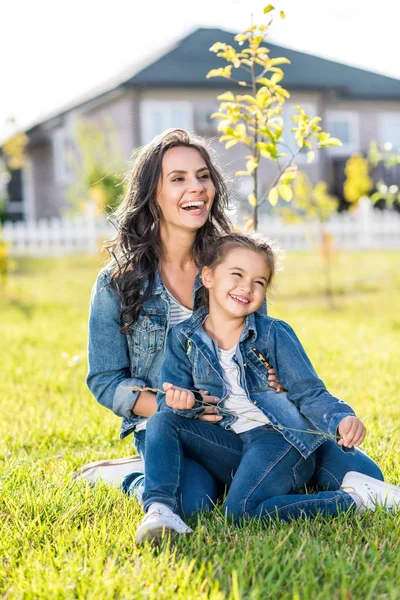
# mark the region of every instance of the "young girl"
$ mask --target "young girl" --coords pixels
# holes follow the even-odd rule
[[[162,375],[165,394],[159,393],[157,399],[160,411],[151,417],[147,425],[145,493],[143,497],[146,514],[136,534],[137,543],[158,538],[167,530],[186,534],[192,531],[181,519],[180,486],[183,453],[204,465],[216,477],[230,484],[224,507],[228,517],[235,519],[257,517],[287,519],[303,516],[335,515],[341,510],[355,509],[362,511],[382,504],[390,508],[400,504],[400,488],[383,483],[380,468],[357,448],[365,437],[365,428],[349,405],[331,395],[318,377],[293,329],[284,322],[256,312],[262,303],[275,271],[275,257],[269,245],[262,239],[232,232],[216,240],[202,273],[203,284],[207,292],[206,305],[196,311],[190,319],[175,327],[168,340]],[[217,449],[221,436],[226,446],[233,437],[240,436],[243,448],[235,475],[231,483],[231,464],[225,464]],[[197,420],[205,408],[204,400],[195,390],[205,390],[219,398],[219,428]],[[274,366],[278,379],[289,391],[279,395],[268,387],[268,368]],[[310,481],[322,491],[313,495],[297,493]]]

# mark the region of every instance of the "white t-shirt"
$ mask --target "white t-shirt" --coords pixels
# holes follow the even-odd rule
[[[223,373],[224,381],[229,391],[229,395],[224,402],[224,408],[238,415],[237,420],[231,425],[231,429],[236,433],[242,433],[269,423],[269,420],[260,409],[255,406],[248,398],[244,389],[240,384],[240,373],[238,365],[233,360],[236,350],[236,346],[229,350],[225,350],[218,348],[218,357]]]
[[[193,312],[192,310],[187,308],[183,305],[170,294],[167,289],[168,296],[170,301],[170,328],[175,325],[180,323],[192,316]],[[147,419],[141,422],[137,425],[135,430],[136,432],[141,431],[146,429]]]

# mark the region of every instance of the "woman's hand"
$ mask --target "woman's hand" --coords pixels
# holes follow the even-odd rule
[[[278,394],[287,391],[280,383],[277,378],[276,375],[275,369],[271,367],[271,368],[268,369],[268,374],[269,374],[268,378],[269,386],[275,389]]]
[[[199,417],[199,421],[200,420],[212,423],[219,422],[222,418],[222,416],[217,414],[217,406],[207,406],[203,415]],[[219,402],[219,398],[214,396],[210,396],[208,390],[199,390],[199,392],[202,396],[204,401],[208,403],[215,404],[215,405]]]
[[[359,446],[363,441],[365,437],[366,433],[366,429],[362,422],[358,418],[354,416],[348,416],[341,420],[338,427],[338,432],[342,439],[338,440],[338,445],[350,448],[354,446]]]

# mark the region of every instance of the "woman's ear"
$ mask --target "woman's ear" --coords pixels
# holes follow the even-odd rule
[[[201,273],[202,280],[203,284],[207,289],[211,289],[212,279],[212,272],[211,268],[207,267],[203,267]]]

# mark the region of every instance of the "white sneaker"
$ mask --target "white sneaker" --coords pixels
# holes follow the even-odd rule
[[[83,479],[92,485],[101,480],[106,483],[118,487],[125,476],[135,471],[140,472],[144,472],[144,466],[143,462],[139,456],[129,456],[131,457],[111,460],[96,461],[85,465],[73,473],[72,479]]]
[[[176,533],[186,535],[193,533],[193,530],[185,524],[183,520],[167,506],[161,503],[154,503],[150,505],[148,510],[136,532],[135,540],[138,545],[148,541],[160,542],[165,535]]]
[[[340,489],[345,491],[350,494],[354,493],[360,498],[361,504],[360,508],[363,513],[366,509],[375,510],[379,505],[389,510],[397,508],[396,507],[400,508],[400,487],[395,486],[374,478],[370,477],[358,472],[348,472],[344,478]]]

